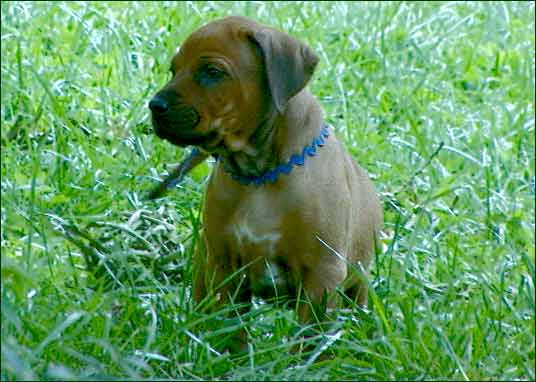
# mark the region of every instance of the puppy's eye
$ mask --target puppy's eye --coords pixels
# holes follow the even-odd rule
[[[225,74],[225,72],[224,72],[218,68],[213,66],[209,66],[204,69],[204,74],[205,74],[207,78],[214,79],[218,79],[222,78]]]
[[[216,84],[226,76],[226,72],[219,68],[213,65],[206,65],[201,67],[195,77],[201,86],[208,86]]]

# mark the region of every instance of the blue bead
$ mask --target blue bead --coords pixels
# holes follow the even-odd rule
[[[286,163],[277,167],[277,170],[281,173],[287,174],[288,176],[292,170],[292,164],[288,163]]]
[[[302,166],[304,163],[304,162],[305,159],[303,155],[299,155],[295,154],[291,156],[290,161],[291,164],[296,165]]]
[[[308,155],[310,156],[314,156],[316,152],[316,148],[312,146],[307,146],[306,148],[305,146],[303,153]]]
[[[267,182],[273,183],[277,180],[278,176],[278,173],[274,170],[275,171],[270,171],[265,174],[264,176]]]

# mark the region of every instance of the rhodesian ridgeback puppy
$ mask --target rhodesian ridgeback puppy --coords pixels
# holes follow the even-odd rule
[[[202,244],[195,255],[193,295],[198,302],[213,292],[220,303],[249,301],[253,294],[264,298],[285,295],[290,298],[305,297],[296,302],[300,321],[307,322],[321,309],[335,305],[335,289],[339,286],[360,305],[367,301],[366,275],[383,219],[380,203],[372,184],[365,172],[352,158],[325,121],[319,103],[306,88],[319,60],[309,47],[286,34],[243,17],[227,17],[205,25],[189,36],[171,62],[172,79],[149,102],[155,134],[178,146],[197,145],[201,158],[212,155],[218,159],[209,178],[204,198]]]

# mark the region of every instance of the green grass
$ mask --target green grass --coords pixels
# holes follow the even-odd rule
[[[535,80],[534,3],[343,3],[327,2],[287,3],[214,2],[162,3],[54,3],[2,2],[1,7],[1,226],[2,276],[1,379],[160,378],[195,379],[334,379],[471,379],[535,379],[534,207],[535,187]],[[221,321],[222,313],[208,316],[197,311],[190,298],[191,271],[190,258],[200,227],[200,202],[209,165],[201,166],[178,188],[156,203],[142,198],[182,155],[181,151],[153,136],[146,102],[167,79],[170,55],[191,31],[210,20],[228,14],[243,14],[284,30],[309,43],[322,59],[310,88],[320,99],[328,118],[357,160],[369,171],[382,198],[386,217],[384,247],[372,268],[370,310],[337,310],[339,333],[335,336],[318,335],[308,340],[316,350],[289,355],[289,350],[301,337],[294,312],[261,304],[240,320]],[[250,334],[250,352],[244,357],[216,354],[232,330],[244,326]],[[84,258],[104,257],[106,266],[88,273]]]

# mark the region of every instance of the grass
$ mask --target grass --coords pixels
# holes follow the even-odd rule
[[[1,178],[2,323],[1,328],[1,380],[138,378],[283,380],[414,379],[484,380],[535,379],[535,214],[535,91],[534,2],[452,3],[230,2],[132,3],[56,3],[2,2],[1,7]],[[369,171],[383,200],[386,220],[384,246],[372,267],[370,305],[366,312],[355,308],[337,311],[339,332],[331,337],[316,330],[312,352],[288,353],[300,336],[294,312],[260,303],[240,320],[221,321],[222,312],[207,316],[196,310],[190,298],[191,271],[190,257],[200,230],[200,202],[209,164],[199,167],[181,186],[156,203],[142,198],[183,154],[152,134],[146,102],[166,80],[170,55],[191,31],[210,20],[228,14],[243,14],[284,30],[309,43],[322,59],[310,87],[321,101],[327,116],[356,159]],[[216,353],[233,329],[245,327],[250,335],[249,353],[242,357]],[[86,259],[106,259],[97,272],[87,272]]]

